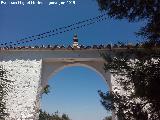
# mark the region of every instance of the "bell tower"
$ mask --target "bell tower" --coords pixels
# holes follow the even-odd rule
[[[78,43],[78,38],[77,34],[74,34],[73,41],[73,48],[79,48]]]

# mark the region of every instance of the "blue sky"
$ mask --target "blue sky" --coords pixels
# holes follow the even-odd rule
[[[0,43],[11,41],[15,41],[29,36],[36,35],[42,33],[77,22],[90,18],[97,16],[102,13],[98,10],[98,6],[96,0],[75,0],[76,4],[57,5],[48,6],[49,0],[39,0],[43,2],[43,5],[9,5],[11,4],[4,5],[0,4]],[[67,113],[74,120],[101,120],[107,113],[101,105],[99,101],[100,99],[98,95],[97,90],[101,89],[102,90],[107,91],[106,85],[100,76],[95,72],[87,68],[75,67],[71,68],[67,68],[61,71],[49,81],[49,83],[53,89],[51,89],[51,93],[47,96],[43,96],[42,103],[42,108],[50,112],[54,112],[58,110],[61,113]],[[143,22],[133,23],[129,23],[125,20],[114,20],[109,18],[106,20],[101,22],[81,29],[75,30],[49,38],[43,39],[29,43],[23,45],[33,45],[31,46],[40,45],[49,45],[47,44],[56,45],[54,44],[63,45],[72,45],[72,41],[74,33],[78,33],[79,44],[87,45],[100,44],[117,43],[118,41],[134,43],[138,42],[141,38],[136,37],[134,33],[145,23]],[[50,0],[55,2],[57,1],[62,2],[67,0]],[[2,1],[8,1],[4,0]]]
[[[43,95],[42,98],[41,107],[45,110],[51,113],[54,111],[54,112],[58,110],[60,114],[64,113],[68,114],[71,119],[74,120],[102,120],[105,116],[110,115],[103,107],[100,102],[100,98],[97,91],[100,90],[104,91],[108,91],[108,87],[106,82],[99,74],[92,70],[88,68],[78,66],[76,67],[67,67],[63,70],[58,72],[55,76],[49,80],[50,89],[50,93],[47,95]]]
[[[0,42],[11,41],[15,41],[23,38],[41,33],[71,24],[76,22],[97,16],[102,13],[98,10],[98,6],[96,0],[76,0],[76,5],[72,4],[68,5],[69,4],[58,6],[60,5],[55,5],[49,6],[48,4],[49,0],[41,0],[45,3],[42,5],[12,5],[8,4],[6,5],[0,4],[0,17],[1,15],[0,24]],[[72,44],[72,38],[74,33],[78,34],[80,44],[88,45],[99,44],[117,43],[117,41],[121,41],[125,43],[128,41],[134,43],[141,39],[134,36],[134,32],[138,30],[143,23],[144,22],[138,23],[129,23],[125,20],[120,21],[111,19],[106,19],[108,20],[84,28],[68,32],[52,37],[26,44],[29,45],[53,44],[67,45]],[[62,1],[60,0],[51,0],[54,1]]]

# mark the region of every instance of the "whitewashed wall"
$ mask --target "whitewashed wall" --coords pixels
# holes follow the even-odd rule
[[[40,82],[41,61],[42,60],[36,61],[38,60],[15,60],[13,61],[6,61],[0,62],[0,65],[3,65],[3,68],[7,71],[6,77],[7,79],[13,81],[10,83],[11,89],[10,87],[10,92],[8,92],[8,94],[5,99],[6,103],[7,111],[9,113],[9,117],[6,118],[6,120],[36,120],[38,116],[39,102],[37,97],[38,89]]]
[[[38,120],[40,104],[40,99],[42,87],[44,87],[45,84],[48,79],[48,77],[54,73],[62,67],[66,65],[74,64],[76,65],[80,63],[81,64],[86,65],[94,69],[99,73],[106,79],[108,84],[110,88],[111,91],[112,89],[112,85],[110,73],[105,73],[103,69],[103,65],[104,61],[100,55],[100,52],[106,52],[106,50],[98,50],[94,49],[84,50],[55,50],[41,49],[35,50],[29,49],[27,50],[16,50],[0,51],[0,65],[2,65],[4,69],[8,71],[5,77],[9,80],[11,80],[10,86],[11,86],[10,90],[5,98],[7,110],[8,114],[9,112],[9,117],[6,118],[6,120]],[[110,52],[109,50],[108,53]]]

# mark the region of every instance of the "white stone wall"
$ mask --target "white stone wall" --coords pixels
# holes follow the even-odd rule
[[[0,51],[0,65],[3,65],[3,68],[8,71],[6,77],[7,79],[12,81],[10,84],[10,89],[7,96],[5,98],[6,105],[9,116],[4,120],[38,120],[39,114],[40,103],[41,89],[45,84],[47,81],[49,76],[57,70],[64,65],[80,63],[92,67],[100,73],[107,81],[108,79],[108,84],[111,90],[112,90],[112,86],[110,73],[106,74],[103,69],[103,65],[104,61],[100,55],[100,52],[104,52],[107,50],[98,50],[94,49],[84,50],[57,50],[39,49],[37,50],[27,49],[23,50],[8,50]],[[43,59],[43,64],[42,62]]]
[[[42,64],[42,60],[15,60],[13,61],[4,61],[0,62],[0,65],[3,65],[3,67],[7,72],[7,76],[6,74],[7,79],[12,81],[10,84],[11,87],[10,90],[5,98],[7,110],[8,114],[9,112],[9,117],[6,118],[6,120],[36,120],[38,116],[38,111],[37,113],[39,106],[39,101],[37,97],[38,89],[40,82],[41,68]]]

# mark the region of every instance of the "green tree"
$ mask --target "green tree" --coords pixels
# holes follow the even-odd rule
[[[44,110],[43,112],[40,108],[39,119],[40,120],[46,120],[48,116],[48,115]]]
[[[43,93],[41,94],[46,94],[50,93],[50,85],[46,85],[43,89]]]
[[[160,39],[160,0],[97,0],[101,11],[106,11],[108,15],[112,18],[119,19],[126,19],[130,22],[144,21],[146,23],[144,27],[141,27],[139,31],[135,33],[145,39],[145,41],[141,47],[145,46],[145,49],[141,50],[130,50],[125,52],[115,53],[115,56],[102,55],[109,64],[105,64],[105,69],[110,71],[116,76],[120,76],[115,80],[122,86],[123,91],[130,91],[130,95],[123,95],[117,92],[111,92],[105,93],[98,91],[102,99],[102,103],[104,107],[108,110],[115,110],[120,120],[145,120],[149,119],[152,120],[156,120],[160,119],[160,95],[158,95],[160,91],[160,87],[158,87],[160,83],[160,59],[159,61],[160,55],[159,51]],[[130,59],[133,59],[132,63]],[[137,102],[140,100],[142,102]],[[119,77],[124,76],[126,77]],[[133,63],[134,60],[134,65]]]
[[[140,28],[139,32],[137,32],[137,35],[139,35],[145,38],[146,41],[150,43],[148,44],[152,46],[159,44],[160,44],[160,1],[158,0],[97,0],[99,6],[101,11],[106,11],[108,15],[112,18],[119,19],[126,19],[130,22],[145,21],[145,26]]]
[[[4,100],[4,98],[7,94],[8,87],[9,87],[8,83],[12,81],[7,80],[6,77],[6,70],[4,70],[3,66],[0,66],[0,118],[1,120],[5,120],[5,117],[8,115],[6,111],[6,104]]]
[[[50,114],[46,112],[41,110],[40,111],[39,120],[71,120],[68,116],[68,115],[64,114],[63,113],[61,117],[58,112],[58,111],[53,114],[54,113]]]
[[[115,56],[103,55],[103,56],[107,63],[104,68],[107,72],[108,69],[113,75],[118,76],[116,80],[116,82],[120,84],[124,92],[125,91],[126,91],[130,94],[121,94],[118,92],[112,92],[104,93],[100,91],[99,92],[100,95],[102,99],[101,101],[103,106],[108,110],[116,110],[117,117],[121,120],[152,120],[156,120],[160,119],[160,94],[159,96],[160,89],[159,84],[160,86],[160,58],[159,60],[160,55],[160,51],[157,47],[155,50],[144,49],[140,50],[129,50],[125,52],[118,52],[113,55]]]
[[[71,119],[67,116],[69,115],[64,114],[62,116],[62,120],[69,120]]]
[[[112,116],[108,116],[103,119],[104,120],[112,120]]]

